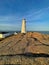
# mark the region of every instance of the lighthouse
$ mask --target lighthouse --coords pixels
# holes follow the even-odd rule
[[[21,33],[26,33],[26,20],[24,18],[22,21]]]

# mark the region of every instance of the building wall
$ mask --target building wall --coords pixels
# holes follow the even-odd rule
[[[2,34],[0,34],[0,38],[4,38],[4,35]]]

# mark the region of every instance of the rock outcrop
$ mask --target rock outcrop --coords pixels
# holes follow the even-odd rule
[[[45,34],[43,34],[36,32],[29,32],[24,34],[20,33],[16,34],[18,35],[13,35],[4,39],[5,40],[0,41],[0,55],[6,55],[13,54],[11,55],[15,54],[19,54],[32,53],[39,53],[37,54],[42,53],[49,54],[49,49],[48,51],[49,47],[49,35]]]
[[[9,64],[14,65],[49,65],[49,35],[45,34],[43,34],[35,32],[29,32],[24,34],[20,33],[16,34],[18,35],[13,35],[4,39],[1,41],[0,42],[0,65],[11,65]]]

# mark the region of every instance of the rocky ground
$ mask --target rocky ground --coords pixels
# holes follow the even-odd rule
[[[13,35],[4,39],[1,41],[0,42],[0,64],[3,65],[9,64],[13,65],[11,64],[22,65],[49,65],[49,35],[45,34],[43,34],[36,32],[29,32],[24,34],[20,33],[19,33],[15,35]]]

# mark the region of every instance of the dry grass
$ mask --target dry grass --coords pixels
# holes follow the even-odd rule
[[[13,65],[11,64],[16,65],[49,65],[49,58],[41,57],[30,57],[17,55],[15,56],[8,56],[0,57],[0,65],[7,65],[5,64],[10,65],[10,64]]]

